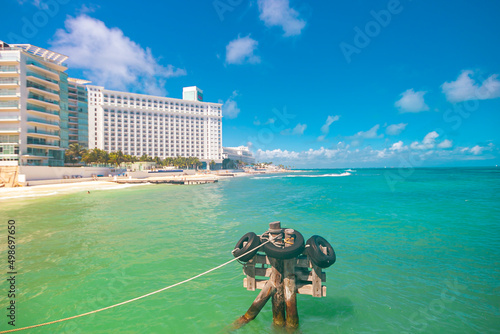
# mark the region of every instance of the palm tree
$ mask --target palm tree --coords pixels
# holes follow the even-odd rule
[[[68,149],[65,151],[65,155],[67,162],[76,163],[80,162],[87,151],[84,147],[77,143],[74,143],[69,145]]]
[[[85,163],[89,164],[98,162],[99,158],[99,152],[100,150],[96,148],[93,149],[88,151],[83,155],[82,159]]]
[[[216,163],[213,159],[210,163],[210,169],[214,170],[213,169],[215,168],[216,164]]]
[[[114,164],[118,167],[121,163],[125,161],[125,158],[121,150],[118,150],[120,151],[110,153],[108,157],[108,162]]]
[[[103,150],[97,149],[98,151],[98,158],[97,162],[102,163],[104,164],[108,162],[109,158],[109,153]]]

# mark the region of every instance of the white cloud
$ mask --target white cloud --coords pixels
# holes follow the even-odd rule
[[[70,16],[65,23],[65,29],[57,29],[52,45],[54,50],[68,56],[68,62],[71,67],[83,70],[85,77],[97,85],[102,85],[109,89],[130,90],[156,95],[167,95],[164,87],[165,79],[176,76],[185,75],[186,71],[182,69],[178,69],[171,65],[163,66],[157,62],[149,48],[144,49],[126,36],[117,28],[109,28],[101,21],[85,15],[81,15],[75,18]]]
[[[437,147],[440,148],[444,149],[451,148],[453,144],[451,140],[445,139],[445,140],[438,144]]]
[[[395,106],[403,113],[407,112],[411,112],[415,113],[429,110],[429,108],[426,104],[424,100],[425,91],[419,91],[415,92],[413,89],[409,89],[401,94],[401,99],[395,102]]]
[[[447,147],[451,142],[446,140],[436,145],[436,133],[431,132],[423,139],[421,146],[425,142],[429,147],[424,150],[417,149],[413,151],[401,141],[394,143],[388,148],[374,149],[369,146],[362,148],[353,149],[349,146],[340,141],[335,147],[327,148],[323,147],[316,149],[311,148],[301,151],[291,151],[279,149],[267,150],[263,150],[259,149],[256,153],[257,160],[264,161],[273,161],[276,163],[285,163],[297,166],[310,167],[318,166],[331,167],[335,165],[339,166],[383,166],[406,167],[415,167],[410,161],[418,162],[418,166],[425,166],[429,162],[435,161],[448,162],[464,160],[484,160],[496,157],[492,154],[486,155],[481,153],[495,150],[495,146],[491,143],[486,146],[477,145],[471,148],[467,147],[458,147],[454,149],[444,150],[435,148],[445,142]]]
[[[299,13],[294,9],[290,7],[289,0],[258,0],[258,5],[260,13],[260,18],[268,27],[279,26],[284,30],[284,36],[289,36],[300,35],[306,24],[304,20],[299,18]]]
[[[434,148],[436,143],[436,138],[440,136],[439,135],[436,131],[432,131],[426,135],[421,143],[417,141],[413,142],[410,146],[412,149],[421,150],[430,149]]]
[[[368,139],[379,138],[383,137],[383,134],[378,135],[377,132],[381,125],[377,124],[367,131],[360,131],[354,135],[347,138],[354,140],[364,139]]]
[[[294,159],[298,159],[299,157],[299,153],[292,151],[278,149],[270,150],[263,150],[259,149],[256,154],[257,159],[261,161],[266,160],[268,160],[276,158],[280,158],[286,160]]]
[[[281,132],[282,135],[302,135],[306,129],[308,125],[299,123],[292,129],[286,129],[282,131]]]
[[[223,116],[229,119],[233,119],[237,117],[240,112],[240,110],[237,105],[237,103],[235,99],[238,95],[238,91],[233,91],[232,95],[224,102],[221,100],[217,101],[222,104],[223,102],[222,111]]]
[[[492,151],[494,147],[493,143],[491,143],[486,146],[475,145],[475,146],[471,148],[467,147],[466,148],[462,148],[461,151],[465,153],[465,152],[469,152],[475,155],[479,155],[483,153],[485,151]]]
[[[471,151],[474,155],[478,155],[480,154],[484,151],[485,147],[482,147],[478,145],[475,146],[470,149],[470,153]]]
[[[261,123],[257,116],[255,116],[254,119],[253,123],[254,125],[259,126]]]
[[[405,146],[403,145],[403,141],[399,141],[395,143],[388,149],[391,151],[401,152],[404,151],[408,150],[408,146]]]
[[[406,127],[409,124],[405,123],[400,123],[398,124],[394,124],[387,126],[386,130],[386,134],[391,135],[398,135],[403,131],[404,131]]]
[[[410,147],[415,150],[428,150],[436,148],[444,149],[451,148],[453,144],[451,140],[446,139],[439,143],[438,143],[436,139],[440,136],[439,135],[436,131],[432,131],[425,136],[421,142],[416,141],[411,143]]]
[[[236,39],[231,41],[226,47],[226,64],[240,64],[249,63],[251,64],[260,63],[260,57],[255,55],[254,52],[257,50],[258,42],[248,36],[245,37],[239,37]]]
[[[492,99],[500,97],[500,82],[497,78],[497,74],[492,75],[486,79],[481,83],[477,83],[472,77],[475,72],[468,70],[464,70],[459,76],[456,81],[446,82],[442,85],[442,91],[446,96],[447,100],[453,103],[471,100],[481,100]]]

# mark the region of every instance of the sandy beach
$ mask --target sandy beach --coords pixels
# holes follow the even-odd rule
[[[87,181],[89,182],[68,183],[32,186],[24,187],[4,188],[0,188],[0,201],[4,200],[20,198],[35,198],[48,196],[68,193],[94,191],[101,190],[118,189],[136,185],[121,185],[113,182],[103,181]]]
[[[216,173],[203,173],[192,175],[179,175],[157,176],[141,179],[145,183],[136,184],[118,183],[114,182],[109,179],[105,181],[101,180],[93,181],[82,181],[68,182],[68,180],[50,180],[51,184],[37,185],[9,188],[0,188],[0,201],[19,198],[35,198],[69,193],[95,191],[126,188],[127,187],[148,185],[147,181],[164,180],[222,180],[229,179],[233,177],[252,176],[253,174],[241,172],[236,172],[229,173],[220,172]],[[122,177],[118,180],[127,180],[127,178]],[[283,172],[285,171],[274,171],[270,173]],[[64,182],[65,183],[57,183],[55,182]]]

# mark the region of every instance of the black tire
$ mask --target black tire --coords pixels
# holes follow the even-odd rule
[[[256,234],[252,232],[248,232],[236,243],[235,248],[232,253],[235,258],[246,253],[252,249],[260,245],[260,238]],[[255,250],[248,254],[238,259],[243,262],[247,262],[254,257],[258,250],[259,249],[255,249]]]
[[[306,253],[314,264],[321,268],[327,268],[335,263],[336,259],[336,255],[334,249],[328,241],[322,237],[317,235],[315,235],[308,239],[307,244],[310,246],[306,248]],[[327,254],[326,254],[321,250],[320,246],[325,247]]]
[[[304,243],[304,239],[302,235],[298,230],[294,230],[294,244],[288,247],[281,248],[276,246],[270,242],[266,244],[262,247],[267,256],[278,259],[289,259],[297,257],[303,252],[305,247]]]

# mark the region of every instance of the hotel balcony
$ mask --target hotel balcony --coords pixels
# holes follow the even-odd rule
[[[49,131],[37,129],[28,129],[27,131],[31,136],[36,137],[51,139],[58,140],[60,139],[60,135],[59,131]]]
[[[26,76],[27,79],[40,84],[49,87],[54,90],[59,91],[59,83],[58,81],[34,72],[28,72],[27,71]]]
[[[59,129],[59,124],[61,124],[57,121],[52,121],[44,119],[28,117],[27,121],[29,125],[36,126],[42,126],[49,127],[53,129]]]
[[[0,78],[0,87],[1,89],[6,88],[17,88],[19,85],[19,79],[17,78]]]
[[[60,111],[59,102],[60,101],[47,98],[46,98],[40,95],[36,95],[32,93],[28,93],[28,102],[31,103],[45,107],[53,108]]]
[[[59,78],[59,73],[56,71],[50,70],[46,67],[44,68],[38,65],[36,65],[32,63],[27,63],[26,66],[29,69],[36,72],[36,73],[40,73],[40,74],[50,78],[54,80],[58,80]]]
[[[16,111],[20,109],[19,101],[17,100],[13,100],[15,101],[0,101],[0,110],[3,111]]]
[[[7,101],[18,100],[20,97],[20,93],[19,93],[14,90],[8,90],[0,89],[0,101]]]
[[[27,145],[31,147],[46,148],[50,148],[59,147],[59,143],[58,141],[54,142],[50,142],[45,140],[45,138],[36,138],[28,136],[27,139]]]
[[[47,117],[46,116],[53,118],[52,119],[60,120],[59,113],[59,112],[54,110],[50,110],[42,107],[27,103],[27,109],[28,113],[37,116]]]
[[[0,125],[0,134],[17,134],[21,132],[21,130],[19,126],[15,126],[9,125],[4,126]]]
[[[0,77],[16,77],[18,76],[20,72],[16,65],[0,65]]]
[[[28,80],[26,84],[27,88],[31,91],[35,93],[41,94],[45,94],[45,95],[50,97],[51,98],[59,101],[60,99],[59,94],[59,90],[52,89],[43,84],[38,83],[34,82]]]
[[[13,115],[12,114],[0,113],[0,122],[19,122],[20,120],[20,116],[19,114]]]

